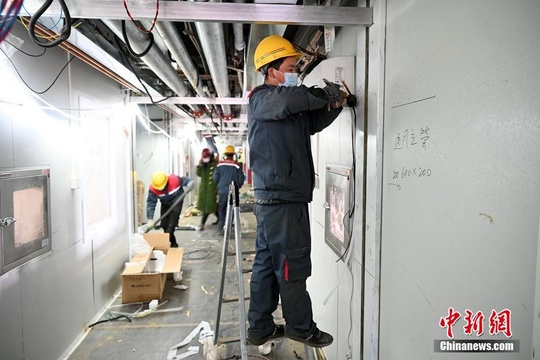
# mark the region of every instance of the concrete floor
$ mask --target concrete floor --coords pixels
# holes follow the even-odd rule
[[[204,230],[177,230],[176,235],[180,245],[184,250],[182,269],[183,273],[181,281],[175,282],[171,274],[168,278],[162,300],[159,301],[157,311],[143,317],[136,317],[132,314],[148,309],[149,303],[121,305],[121,293],[117,296],[99,321],[95,323],[82,341],[68,358],[72,360],[125,360],[129,359],[166,360],[170,348],[182,342],[202,321],[206,321],[214,332],[215,328],[219,296],[223,235],[219,235],[217,225],[210,225],[216,218],[211,214]],[[270,354],[262,355],[257,346],[247,345],[248,359],[312,359],[311,350],[306,351],[304,345],[286,338],[274,340]],[[239,328],[238,303],[223,304],[218,339],[229,337],[239,338]],[[244,252],[254,249],[256,223],[253,213],[241,206],[241,233]],[[227,268],[224,295],[235,296],[238,292],[237,274],[234,255],[227,259]],[[240,359],[241,350],[239,341],[220,346],[218,359]],[[198,332],[191,341],[176,352],[176,356],[186,352],[190,346],[199,346],[199,353],[187,357],[187,359],[205,359]],[[200,216],[190,216],[181,218],[180,227],[199,227]],[[244,259],[244,268],[250,268],[252,256],[246,255]],[[249,294],[249,274],[244,275],[246,296]],[[275,315],[277,323],[284,323],[278,308]],[[128,316],[112,321],[106,321],[120,315]],[[234,228],[229,243],[234,246]],[[185,285],[187,289],[174,288],[179,285]],[[246,300],[246,310],[250,304]]]

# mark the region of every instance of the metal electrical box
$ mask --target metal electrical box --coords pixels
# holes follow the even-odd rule
[[[326,165],[326,183],[325,222],[325,242],[340,258],[344,254],[349,245],[351,234],[352,206],[351,202],[353,194],[353,185],[351,175],[351,167],[336,165]]]
[[[40,167],[42,168],[26,168],[0,169],[0,275],[5,273],[41,255],[51,251],[50,188],[50,168]]]

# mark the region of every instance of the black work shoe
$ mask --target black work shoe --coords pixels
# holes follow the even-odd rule
[[[291,339],[305,344],[312,347],[318,347],[316,348],[325,347],[331,345],[333,341],[333,337],[331,335],[316,328],[314,332],[309,336],[304,338],[286,334],[287,337]]]
[[[273,332],[269,335],[265,337],[261,338],[254,338],[248,337],[247,342],[253,345],[260,346],[264,344],[268,341],[276,338],[283,337],[285,334],[285,329],[283,325],[276,325]]]
[[[172,243],[170,247],[173,248],[178,248],[179,247],[178,243]]]

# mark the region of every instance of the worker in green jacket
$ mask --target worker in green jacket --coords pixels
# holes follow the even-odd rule
[[[208,148],[204,148],[199,163],[196,168],[196,175],[202,178],[199,185],[197,207],[202,213],[202,217],[200,226],[200,230],[204,230],[205,224],[208,218],[209,214],[215,214],[218,218],[217,207],[217,197],[216,184],[214,183],[213,176],[217,162],[213,153]],[[217,224],[217,218],[213,225]]]

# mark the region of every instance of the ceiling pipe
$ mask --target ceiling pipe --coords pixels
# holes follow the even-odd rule
[[[214,22],[195,22],[195,26],[198,34],[205,57],[207,61],[212,80],[218,96],[226,98],[230,96],[229,92],[228,73],[226,60],[225,43],[222,24]],[[232,116],[231,107],[228,105],[221,105],[223,112],[223,116],[230,119]]]
[[[170,61],[156,46],[152,46],[148,52],[141,59],[165,84],[179,96],[191,96],[191,92],[185,85],[175,70],[170,63]],[[132,49],[138,53],[142,53],[149,44],[149,35],[139,30],[135,24],[131,21],[125,21],[126,32]],[[106,19],[102,21],[121,39],[125,41],[122,31],[122,25],[120,21]],[[197,117],[204,112],[198,105],[189,105]]]
[[[176,61],[178,65],[199,97],[205,97],[205,94],[200,83],[198,76],[198,71],[193,62],[190,55],[173,23],[159,21],[156,25],[156,29]]]
[[[245,43],[243,33],[243,23],[236,23],[236,22],[232,24],[233,28],[234,40],[235,53],[235,57],[240,60],[240,65],[245,66]],[[243,88],[243,72],[238,70],[237,73],[238,78],[241,90]],[[244,3],[246,0],[233,0],[234,3]]]
[[[199,97],[204,98],[206,95],[200,83],[199,73],[193,62],[191,57],[182,40],[174,24],[170,22],[161,21],[156,23],[156,28],[160,36],[176,62]],[[212,107],[208,104],[206,107],[208,111],[212,111]]]

